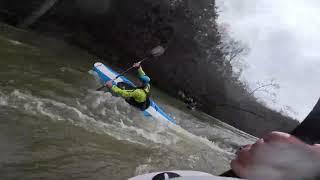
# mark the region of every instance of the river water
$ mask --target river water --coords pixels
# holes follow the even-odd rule
[[[177,126],[152,119],[146,119],[141,112],[127,105],[124,100],[118,97],[114,97],[109,93],[94,91],[99,85],[89,72],[97,58],[82,50],[75,48],[60,41],[10,27],[2,24],[0,30],[0,153],[0,173],[1,179],[99,179],[124,179],[144,173],[165,170],[198,170],[214,174],[218,174],[229,168],[229,162],[238,146],[252,142],[255,138],[200,112],[190,112],[182,103],[158,90],[153,87],[153,96],[157,103],[177,121]]]

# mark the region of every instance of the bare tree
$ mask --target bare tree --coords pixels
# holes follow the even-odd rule
[[[276,90],[281,88],[280,87],[279,83],[277,83],[275,79],[271,79],[271,80],[266,82],[260,81],[257,82],[257,87],[250,92],[249,94],[250,96],[255,94],[256,92],[261,91],[262,91],[269,94],[274,95],[276,94],[272,93],[271,92],[272,89]]]
[[[271,99],[274,103],[276,99],[276,95],[275,90],[279,89],[280,87],[281,86],[277,83],[275,79],[270,79],[272,80],[266,81],[257,82],[257,87],[251,90],[246,82],[240,82],[243,86],[247,93],[242,95],[242,97],[240,94],[240,98],[236,99],[232,104],[226,104],[228,103],[216,105],[221,107],[222,106],[231,108],[235,110],[241,111],[263,118],[263,115],[262,115],[251,110],[245,107],[248,105],[252,103],[251,100],[257,101],[262,105],[267,106],[265,102],[262,100],[259,101],[259,98],[255,97],[255,93],[259,92],[263,92],[267,94]],[[282,111],[284,115],[285,113],[283,112],[293,113],[292,109],[287,109]]]
[[[225,54],[225,60],[231,64],[235,61],[238,60],[242,60],[241,58],[245,56],[250,52],[250,48],[243,42],[239,40],[234,39],[230,34],[231,34],[229,30],[227,25],[222,24],[220,25],[219,26],[219,31],[221,38],[221,42],[222,42],[220,46],[221,51]]]
[[[277,95],[275,91],[279,89],[280,89],[280,87],[279,83],[277,83],[275,79],[270,79],[272,80],[264,81],[259,81],[255,84],[257,84],[257,87],[251,90],[250,91],[248,86],[247,85],[247,90],[248,94],[247,95],[242,97],[238,99],[238,102],[245,101],[243,100],[251,97],[255,97],[255,93],[260,92],[262,92],[266,94],[270,98],[273,103],[275,103],[276,99],[276,95]],[[259,99],[256,100],[260,102],[260,104],[264,104],[263,101],[259,101]]]
[[[297,116],[298,114],[299,113],[295,111],[292,107],[289,106],[285,106],[281,108],[280,113],[285,116],[291,117],[292,116]]]
[[[239,79],[241,75],[244,70],[248,67],[247,63],[245,62],[243,58],[249,54],[250,50],[250,49],[247,44],[246,45],[243,41],[237,40],[233,37],[232,37],[227,24],[221,24],[218,26],[218,30],[221,38],[221,43],[218,47],[223,54],[224,58],[224,62],[225,66],[232,66],[233,76],[234,78]]]
[[[228,42],[222,46],[222,51],[226,53],[225,56],[226,60],[230,63],[234,63],[232,62],[238,59],[237,58],[239,59],[242,56],[244,56],[248,54],[249,53],[249,49],[246,44],[245,44],[241,41],[239,41],[231,38],[226,40],[228,41]]]

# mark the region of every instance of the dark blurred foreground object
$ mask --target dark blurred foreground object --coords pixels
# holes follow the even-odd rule
[[[318,143],[320,142],[320,98],[317,103],[313,109],[301,124],[295,129],[291,132],[291,135],[295,136],[300,139],[309,144],[313,144]],[[239,177],[231,170],[230,170],[226,172],[222,174],[221,175],[221,176],[228,177]]]

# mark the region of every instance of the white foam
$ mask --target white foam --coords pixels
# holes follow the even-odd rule
[[[96,71],[90,70],[87,72],[92,75],[93,75],[94,79],[95,77],[96,82],[100,82],[101,81],[99,76]]]
[[[187,132],[185,135],[189,138],[191,139],[195,139],[195,140],[204,144],[208,146],[212,149],[218,152],[226,154],[230,156],[233,156],[234,154],[229,152],[224,149],[221,148],[213,142],[209,140],[205,137],[197,136],[181,128],[180,129],[179,131],[182,132],[184,131],[184,133]]]
[[[41,113],[41,114],[46,116],[52,119],[53,120],[60,120],[58,121],[65,119],[60,116],[52,113],[42,106],[44,106],[44,103],[39,101],[37,103],[37,111]]]
[[[103,104],[107,103],[111,103],[113,110],[112,112],[118,119],[119,124],[122,129],[121,131],[129,131],[141,137],[154,143],[160,144],[171,145],[175,144],[184,139],[188,139],[194,141],[194,143],[201,143],[216,151],[230,155],[234,154],[227,152],[223,149],[217,146],[214,142],[210,141],[205,137],[200,137],[193,134],[178,126],[171,123],[161,123],[158,121],[153,121],[147,120],[139,113],[137,113],[141,116],[127,118],[129,113],[124,114],[123,111],[124,109],[119,110],[119,106],[124,107],[130,112],[133,108],[129,106],[120,98],[114,97],[109,93],[100,93],[92,92],[98,95],[97,99],[96,99],[92,105],[96,107]],[[108,110],[104,108],[100,109],[100,114],[105,115]],[[130,122],[134,121],[134,125],[128,125],[123,121]],[[155,124],[155,127],[148,127],[148,123]],[[144,125],[141,127],[136,127],[140,124]]]
[[[7,98],[0,95],[0,106],[7,106],[8,105],[8,101]]]
[[[7,39],[9,40],[7,41],[14,45],[22,45],[24,44],[19,41]]]
[[[120,124],[122,124],[122,128],[127,130],[128,131],[132,131],[136,133],[138,135],[142,137],[147,140],[149,140],[155,143],[168,145],[175,144],[177,144],[176,143],[175,139],[171,139],[164,136],[158,132],[151,131],[149,132],[143,129],[132,126],[128,126],[123,123]]]
[[[162,144],[174,149],[177,148],[181,148],[181,145],[175,146],[182,143],[193,146],[198,146],[202,144],[216,151],[226,153],[225,150],[221,149],[212,142],[205,138],[194,135],[178,126],[170,123],[164,124],[157,121],[151,121],[143,117],[142,113],[129,106],[120,98],[114,97],[109,93],[89,93],[88,96],[80,101],[77,99],[75,103],[76,107],[50,99],[35,97],[30,94],[20,92],[17,90],[11,93],[11,102],[10,106],[25,110],[29,113],[35,115],[35,114],[44,116],[54,121],[65,121],[71,123],[76,126],[81,127],[91,132],[106,134],[115,138],[115,139],[127,141],[145,146],[150,146],[150,143]],[[195,162],[195,158],[190,157],[190,162]],[[87,105],[84,109],[82,103],[87,103]]]
[[[143,174],[150,173],[152,169],[151,165],[147,164],[143,164],[139,165],[137,168],[136,166],[135,175],[139,175]]]
[[[141,141],[137,141],[127,133],[120,132],[122,128],[117,121],[111,121],[105,122],[96,120],[95,117],[92,117],[82,112],[78,109],[64,103],[49,99],[35,97],[29,94],[23,93],[17,90],[16,90],[11,93],[11,104],[8,104],[12,107],[20,109],[24,109],[27,112],[33,115],[41,115],[47,117],[51,120],[56,121],[66,121],[75,125],[76,126],[81,127],[89,131],[89,132],[93,132],[102,134],[106,134],[115,138],[119,140],[126,140],[136,144],[147,145]]]
[[[27,95],[22,93],[18,90],[14,90],[11,94],[12,95],[18,97],[19,99],[26,100],[27,99]]]

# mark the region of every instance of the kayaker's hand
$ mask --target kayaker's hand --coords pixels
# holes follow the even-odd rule
[[[256,142],[256,143],[242,147],[236,154],[236,158],[231,163],[231,167],[236,174],[242,178],[251,179],[263,179],[267,177],[274,180],[283,179],[291,179],[291,177],[298,177],[306,175],[312,175],[312,172],[316,174],[320,166],[320,145],[309,145],[288,134],[279,132],[272,132]],[[301,180],[305,178],[297,178]]]
[[[138,63],[134,63],[133,67],[135,68],[139,68],[141,66],[141,62],[136,62]]]
[[[105,87],[112,88],[113,84],[113,81],[111,80],[109,81],[104,85],[107,86]]]

